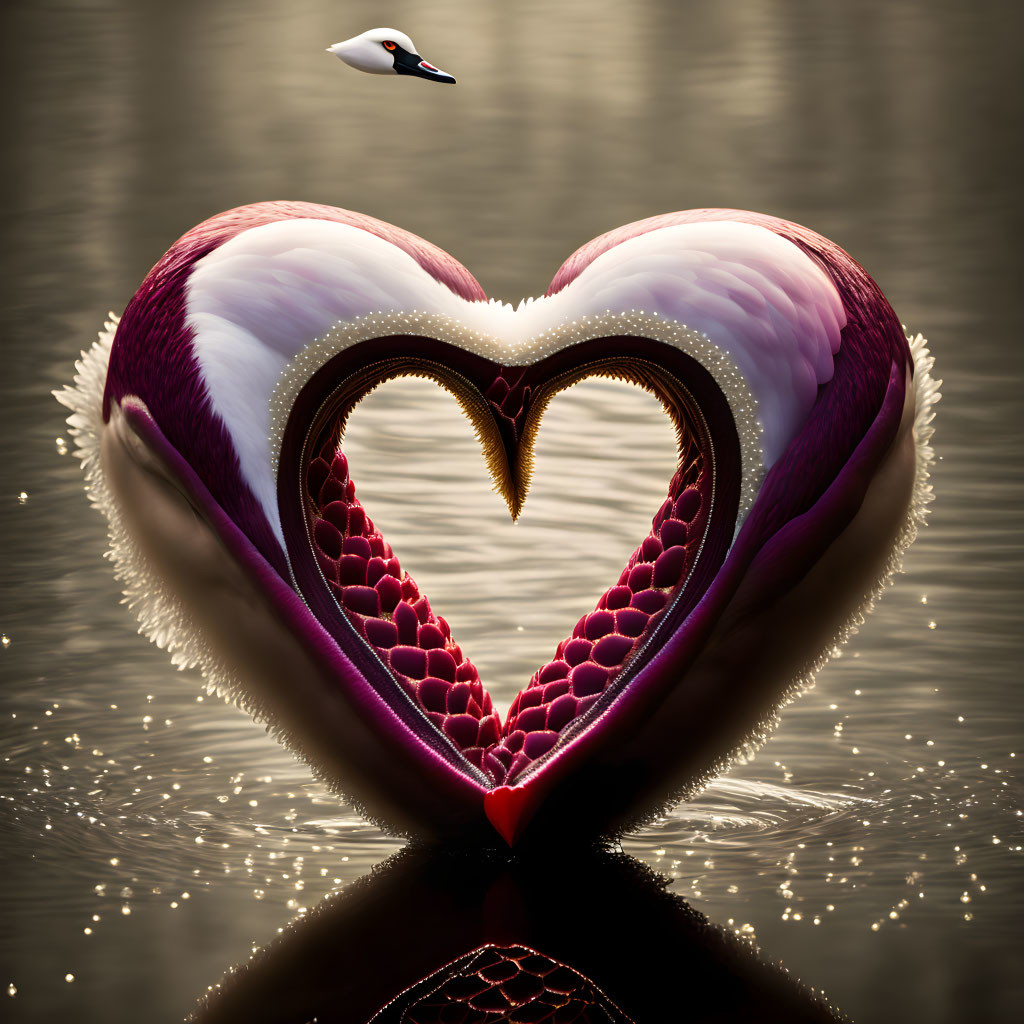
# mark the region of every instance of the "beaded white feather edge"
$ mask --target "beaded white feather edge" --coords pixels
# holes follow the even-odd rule
[[[272,471],[277,476],[281,444],[291,410],[306,382],[335,355],[364,340],[392,335],[416,335],[442,341],[509,366],[530,366],[557,352],[593,339],[625,335],[649,338],[676,348],[698,361],[713,377],[729,404],[739,439],[741,468],[741,491],[735,530],[737,534],[756,497],[764,474],[764,457],[761,447],[763,427],[758,418],[758,401],[731,356],[706,336],[677,321],[635,309],[624,313],[589,315],[551,328],[516,346],[505,345],[501,340],[470,327],[453,317],[421,312],[371,314],[348,322],[339,322],[327,334],[304,348],[282,371],[270,400],[270,432],[268,438]]]

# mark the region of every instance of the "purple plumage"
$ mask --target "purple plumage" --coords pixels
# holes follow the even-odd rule
[[[559,270],[545,296],[513,308],[492,302],[458,261],[408,232],[358,214],[310,204],[266,203],[222,213],[185,234],[147,275],[110,340],[87,355],[77,387],[65,393],[95,499],[111,519],[115,559],[149,633],[271,727],[327,780],[390,830],[423,836],[487,840],[496,830],[508,844],[622,832],[698,786],[737,750],[762,738],[778,706],[810,678],[896,566],[928,499],[929,424],[936,391],[921,338],[910,344],[880,289],[847,253],[810,230],[769,216],[732,210],[689,210],[627,225],[584,245]],[[379,382],[405,374],[428,376],[452,392],[475,425],[496,484],[516,516],[528,491],[532,448],[541,414],[554,393],[591,374],[616,375],[655,393],[678,429],[678,463],[662,504],[622,573],[526,685],[502,721],[478,672],[361,505],[344,451],[344,426],[354,405]]]

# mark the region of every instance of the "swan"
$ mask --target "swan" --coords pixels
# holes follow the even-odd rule
[[[924,338],[908,336],[878,286],[846,252],[814,231],[768,215],[730,209],[680,211],[625,225],[585,244],[563,264],[542,297],[512,306],[488,299],[471,272],[443,250],[400,228],[357,212],[300,202],[270,202],[229,210],[194,227],[172,245],[78,365],[75,383],[61,391],[92,500],[109,519],[112,560],[144,632],[269,728],[369,818],[394,834],[518,845],[619,834],[656,815],[765,738],[776,715],[857,626],[914,537],[930,496],[931,421],[938,392]],[[592,374],[627,379],[656,394],[676,426],[680,456],[663,501],[622,572],[526,684],[502,721],[474,665],[360,503],[344,447],[344,423],[358,400],[381,382],[406,373],[429,377],[454,394],[477,430],[492,477],[516,517],[528,493],[533,440],[546,405],[558,391]]]
[[[383,27],[369,30],[359,35],[332,45],[326,49],[348,65],[366,73],[410,75],[441,83],[455,84],[456,79],[422,59],[409,36],[395,29]]]

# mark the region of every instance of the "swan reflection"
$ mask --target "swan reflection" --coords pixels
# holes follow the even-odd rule
[[[619,852],[559,849],[542,858],[511,858],[481,851],[407,848],[338,894],[329,897],[246,964],[231,969],[199,1004],[193,1019],[197,1023],[299,1024],[542,1024],[642,1024],[684,1019],[692,1024],[733,1021],[826,1022],[842,1019],[832,1007],[775,965],[760,958],[753,947],[716,926],[667,889],[668,880]]]

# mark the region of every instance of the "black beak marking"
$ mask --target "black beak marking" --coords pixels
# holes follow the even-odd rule
[[[409,75],[440,83],[455,84],[457,79],[425,61],[417,54],[406,51],[397,46],[394,52],[394,69],[400,75]]]

